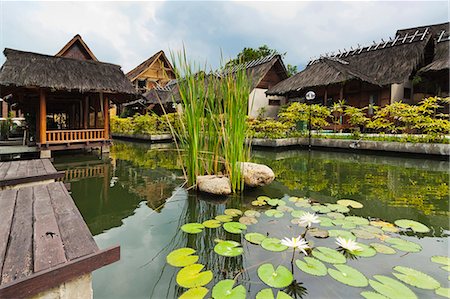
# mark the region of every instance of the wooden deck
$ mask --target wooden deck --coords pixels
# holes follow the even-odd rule
[[[67,190],[62,182],[53,182],[46,184],[39,184],[32,186],[0,191],[0,298],[26,298],[48,290],[114,262],[120,259],[120,246],[113,247],[105,250],[99,250],[87,226]],[[9,169],[13,169],[15,173],[21,175],[37,173],[43,175],[56,172],[49,160],[33,160],[29,161],[16,161],[7,167],[1,164],[0,169],[3,173],[3,178],[15,177]],[[29,162],[32,168],[25,167]]]
[[[49,159],[35,159],[33,160],[12,161],[4,162],[0,162],[0,188],[3,188],[7,186],[11,186],[42,181],[52,180],[64,177],[64,172],[58,172],[51,163]]]

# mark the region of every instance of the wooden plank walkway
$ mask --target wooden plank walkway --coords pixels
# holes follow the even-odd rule
[[[118,246],[103,250],[99,250],[87,226],[67,190],[62,182],[51,183],[0,191],[0,298],[25,298],[58,286],[62,283],[93,271],[120,259],[120,250]],[[51,163],[46,167],[34,161],[36,167],[48,171],[52,171]],[[16,163],[17,171],[21,171],[26,163]]]
[[[0,162],[0,188],[4,188],[8,186],[12,186],[29,183],[48,180],[52,180],[64,177],[64,172],[58,172],[51,163],[49,159],[36,159],[32,160],[12,161],[4,162]]]

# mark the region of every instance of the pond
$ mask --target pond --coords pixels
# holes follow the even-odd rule
[[[71,183],[71,194],[101,249],[120,243],[121,249],[121,261],[96,271],[93,275],[94,298],[176,298],[187,290],[177,285],[177,273],[181,270],[166,263],[166,256],[175,249],[186,247],[193,248],[199,258],[197,263],[205,265],[203,271],[212,271],[213,278],[205,287],[211,290],[222,279],[236,279],[236,285],[244,285],[248,298],[254,298],[259,291],[268,287],[257,274],[262,264],[283,265],[293,273],[294,282],[287,288],[279,287],[294,298],[361,298],[361,291],[375,291],[371,286],[353,287],[339,282],[330,275],[317,276],[301,271],[292,259],[293,249],[274,252],[246,240],[245,233],[256,232],[270,238],[298,237],[306,229],[291,222],[300,216],[291,211],[311,211],[310,204],[321,213],[322,223],[315,223],[311,226],[334,236],[326,238],[316,238],[307,233],[306,238],[316,247],[337,248],[335,236],[341,235],[343,231],[353,231],[359,244],[381,243],[395,250],[394,254],[377,253],[369,257],[346,255],[346,264],[358,270],[368,279],[374,280],[374,274],[395,278],[393,266],[407,266],[428,274],[443,287],[447,288],[449,283],[449,267],[431,261],[431,256],[447,256],[449,247],[449,161],[387,157],[371,155],[301,150],[275,151],[252,151],[253,162],[268,164],[274,171],[277,179],[270,185],[262,188],[246,191],[244,195],[218,199],[186,191],[182,186],[180,163],[174,150],[162,144],[152,145],[117,141],[112,148],[109,160],[97,158],[91,155],[55,156],[55,166],[60,170],[67,170],[65,181]],[[180,228],[187,223],[202,223],[224,213],[233,214],[230,208],[258,211],[261,215],[241,233],[229,233],[223,227],[202,229],[198,234],[188,234]],[[430,229],[425,233],[390,226],[399,232],[392,232],[380,225],[386,222],[391,223],[400,219],[411,219],[423,224]],[[242,245],[243,254],[233,257],[218,255],[213,249],[224,240],[236,241]],[[362,204],[364,208],[337,209],[343,213],[328,214],[327,206],[334,210],[339,199],[351,199]],[[403,283],[420,298],[437,298],[433,290],[419,288]],[[261,196],[279,200],[256,207],[254,201]],[[389,237],[414,242],[397,244],[386,242]],[[296,250],[294,260],[303,260],[304,254]],[[339,269],[328,262],[322,262],[329,269]],[[320,253],[313,255],[309,255],[320,259]],[[359,217],[342,218],[342,215]],[[239,222],[237,215],[232,221]]]

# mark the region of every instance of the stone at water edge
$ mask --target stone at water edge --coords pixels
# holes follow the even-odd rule
[[[265,165],[247,162],[242,162],[241,165],[245,185],[252,187],[258,187],[267,185],[271,183],[274,179],[275,175],[271,168]]]
[[[224,176],[209,175],[197,176],[197,189],[200,191],[212,194],[219,195],[230,195],[232,192],[231,188],[231,184],[229,178]]]

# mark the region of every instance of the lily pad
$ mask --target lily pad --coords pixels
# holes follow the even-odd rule
[[[318,213],[325,214],[331,212],[330,208],[326,207],[328,206],[318,205],[314,205],[310,208],[314,211]]]
[[[227,232],[235,234],[239,234],[242,233],[243,230],[247,229],[247,226],[244,224],[237,222],[228,222],[223,224],[223,227]]]
[[[295,203],[295,206],[298,207],[307,208],[311,207],[311,204],[308,202],[299,202]]]
[[[308,200],[304,198],[292,197],[291,196],[288,200],[295,203],[300,202],[308,202]]]
[[[450,258],[446,256],[432,256],[431,259],[432,262],[444,265],[450,266]]]
[[[246,297],[246,290],[244,286],[240,285],[233,288],[235,281],[230,279],[226,279],[219,282],[213,287],[212,292],[212,298],[217,299],[245,299]]]
[[[382,230],[386,232],[389,232],[396,233],[400,231],[399,228],[398,228],[394,226],[384,226],[386,227],[382,227]]]
[[[176,267],[184,267],[189,265],[194,264],[198,261],[199,257],[196,255],[191,255],[196,252],[195,251],[194,249],[185,247],[187,248],[181,248],[174,250],[167,255],[166,260],[169,265]]]
[[[328,208],[332,211],[342,213],[348,213],[350,211],[348,207],[342,205],[336,204],[328,204],[330,203],[326,204]]]
[[[243,252],[243,248],[242,248],[240,243],[233,241],[222,241],[215,245],[214,250],[217,254],[228,257],[233,257],[241,255]]]
[[[227,215],[234,217],[235,217],[239,216],[243,214],[241,210],[235,209],[229,208],[231,209],[226,209],[224,210],[224,214]]]
[[[376,236],[376,234],[374,234],[368,231],[360,229],[354,229],[350,231],[358,238],[365,239],[374,239]]]
[[[373,275],[375,280],[369,279],[369,283],[371,287],[381,294],[389,298],[394,299],[402,298],[403,299],[418,299],[414,292],[411,291],[407,286],[400,282],[392,278],[386,276],[380,275]]]
[[[335,219],[331,221],[333,222],[332,223],[337,226],[342,226],[342,228],[351,229],[356,228],[357,225],[354,223],[345,219]]]
[[[318,218],[320,221],[319,225],[325,227],[330,227],[335,226],[330,218],[322,216],[318,217]]]
[[[441,267],[440,268],[446,271],[450,272],[450,266],[443,266]]]
[[[367,231],[374,234],[382,234],[384,233],[383,230],[377,227],[372,226],[368,225],[364,226],[360,226],[360,229]]]
[[[435,290],[435,294],[448,298],[450,298],[450,288],[446,288],[440,287],[442,288],[439,288]]]
[[[310,257],[304,257],[304,261],[297,259],[295,262],[298,268],[304,272],[315,276],[323,276],[327,275],[327,269],[325,265],[320,261],[317,259]]]
[[[356,241],[356,236],[351,233],[350,231],[342,230],[338,230],[332,229],[328,231],[330,237],[341,237],[346,239],[350,239]]]
[[[383,295],[380,294],[375,292],[367,291],[363,291],[365,292],[361,292],[360,295],[367,299],[389,299]]]
[[[349,206],[353,208],[360,209],[358,208],[363,208],[363,204],[362,204],[359,202],[353,200],[347,199],[342,199],[337,201],[337,204],[348,207]]]
[[[269,217],[271,217],[280,218],[284,216],[284,213],[280,211],[274,209],[270,209],[266,211],[265,210],[265,215]]]
[[[323,230],[318,228],[312,228],[308,230],[308,234],[311,236],[318,238],[325,238],[329,237],[329,234],[327,230]]]
[[[224,223],[229,222],[231,222],[233,219],[233,217],[229,215],[218,215],[214,218],[217,220]]]
[[[329,212],[331,213],[327,213],[326,215],[331,218],[336,219],[342,219],[346,217],[341,213],[339,212]]]
[[[372,243],[370,244],[378,253],[387,254],[391,255],[396,253],[396,251],[392,248],[383,244],[379,243]]]
[[[344,284],[355,287],[364,287],[368,286],[368,281],[366,277],[359,271],[354,268],[347,265],[333,265],[337,270],[330,268],[329,267],[328,272],[332,278]]]
[[[353,223],[357,225],[367,225],[371,222],[365,218],[357,216],[348,216],[344,218],[346,219],[345,220]]]
[[[409,241],[399,238],[389,238],[384,241],[390,244],[392,244],[392,247],[399,250],[407,252],[419,252],[423,249],[422,248],[419,244]]]
[[[197,288],[193,288],[189,289],[181,295],[178,299],[203,299],[209,291],[207,288],[203,287],[195,287]]]
[[[266,202],[272,198],[265,196],[258,196],[257,199],[259,201],[260,201]]]
[[[276,297],[274,296],[273,291],[272,289],[268,288],[267,288],[260,291],[256,294],[256,299],[293,299],[291,296],[280,290],[278,292]]]
[[[291,212],[291,216],[295,218],[299,218],[303,216],[303,215],[307,213],[306,211],[302,210],[295,210]]]
[[[391,223],[384,221],[379,220],[375,221],[370,221],[370,225],[377,227],[393,227],[395,226]]]
[[[254,206],[262,206],[266,205],[266,202],[264,201],[255,200],[250,203]]]
[[[245,225],[250,225],[255,224],[259,221],[256,219],[257,218],[244,216],[239,218],[239,222]]]
[[[203,223],[202,223],[204,227],[209,228],[217,228],[221,226],[221,222],[219,220],[213,219],[211,220],[204,221]]]
[[[288,247],[280,243],[282,241],[276,238],[266,238],[261,242],[261,246],[268,251],[279,252],[286,250]]]
[[[285,267],[280,265],[275,269],[272,264],[267,263],[260,266],[257,271],[259,278],[265,283],[269,286],[275,288],[283,288],[289,286],[293,280],[293,275],[290,270]]]
[[[396,220],[394,223],[398,226],[405,229],[411,228],[414,232],[422,233],[426,233],[430,231],[430,229],[425,225],[419,222],[413,220],[403,219],[399,219],[401,220]]]
[[[294,210],[293,208],[285,205],[280,205],[276,208],[278,211],[290,213],[291,212]]]
[[[352,254],[362,257],[371,257],[376,255],[377,251],[373,248],[372,247],[362,243],[358,243],[356,244],[362,248],[362,250],[354,251],[352,251]]]
[[[345,256],[341,253],[333,249],[326,247],[317,247],[312,250],[312,255],[321,261],[333,264],[343,264],[347,261],[346,260]]]
[[[268,201],[267,199],[267,204],[269,204],[271,206],[277,206],[279,203],[279,199],[269,199]]]
[[[258,233],[248,233],[243,237],[249,242],[255,244],[261,244],[262,241],[267,238],[267,237],[262,234]]]
[[[181,230],[187,233],[194,234],[195,234],[199,233],[203,231],[204,225],[199,223],[190,223],[186,224],[183,224],[185,225],[181,226]]]
[[[424,273],[414,269],[407,267],[397,266],[392,269],[400,273],[392,273],[396,278],[410,285],[414,286],[418,288],[432,290],[436,289],[440,287],[440,283],[436,280],[430,276]]]
[[[209,270],[201,272],[205,266],[201,264],[192,264],[181,269],[176,276],[176,280],[179,285],[185,288],[192,288],[201,287],[207,284],[211,281],[213,277],[213,273]]]
[[[261,213],[260,215],[260,212],[253,210],[246,210],[244,213],[245,216],[250,217],[260,217]]]

